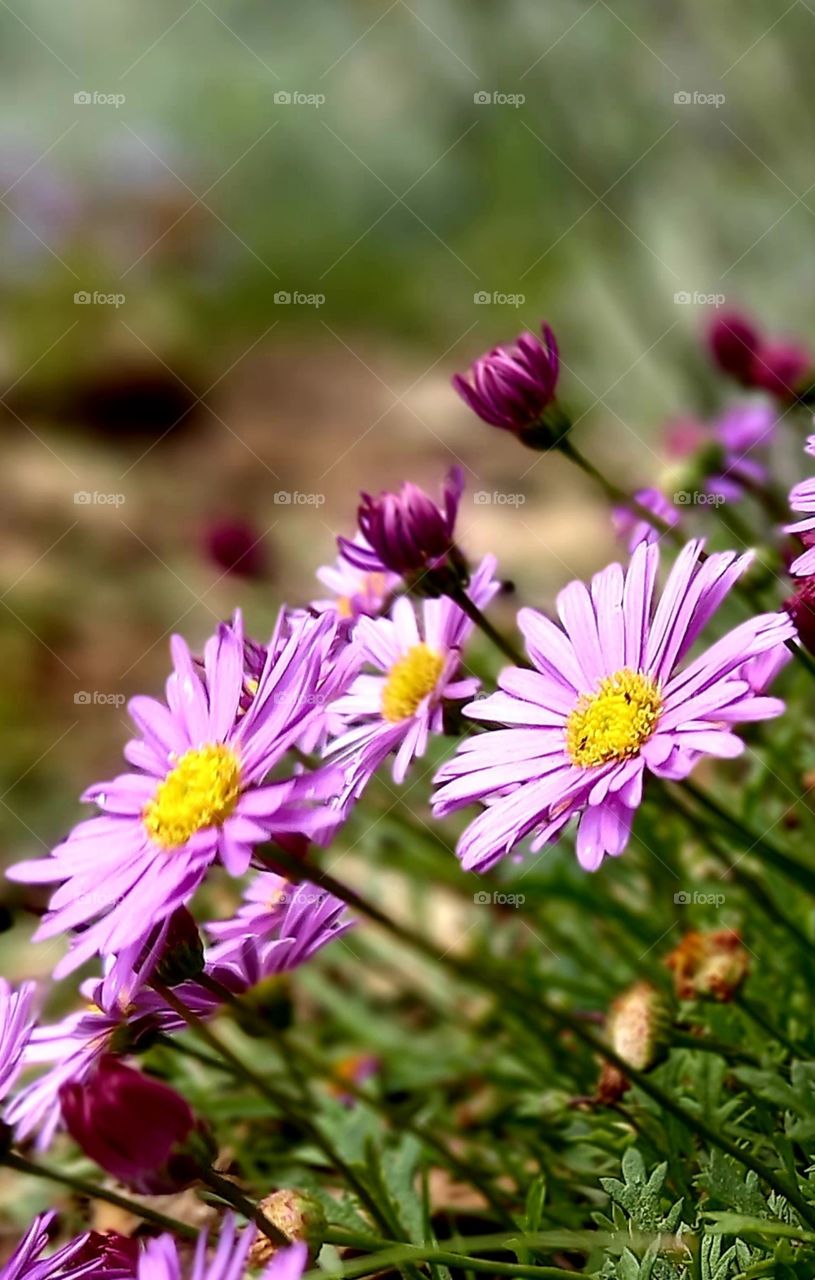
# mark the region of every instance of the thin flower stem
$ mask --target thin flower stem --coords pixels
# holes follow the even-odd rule
[[[223,1200],[249,1220],[254,1222],[262,1233],[276,1246],[287,1246],[291,1244],[291,1240],[269,1220],[259,1207],[246,1198],[234,1184],[210,1168],[202,1171],[200,1175],[201,1181]]]
[[[715,816],[720,824],[738,837],[746,852],[754,852],[762,854],[769,863],[795,882],[805,888],[811,893],[815,893],[815,871],[783,851],[762,835],[757,835],[744,825],[739,818],[725,809],[711,796],[687,778],[680,784],[681,788],[706,810]]]
[[[276,1108],[285,1112],[294,1110],[294,1102],[290,1097],[275,1090],[237,1055],[234,1051],[215,1035],[205,1022],[189,1009],[170,987],[154,979],[152,985],[164,1001],[217,1053],[224,1057],[239,1075],[255,1088],[260,1094]],[[300,1112],[296,1112],[297,1119],[333,1165],[338,1169],[360,1201],[368,1210],[379,1227],[386,1232],[390,1231],[392,1225],[380,1211],[378,1204],[350,1166],[344,1160],[318,1127]]]
[[[672,1044],[677,1047],[714,1053],[726,1058],[758,1067],[762,1065],[760,1061],[756,1056],[729,1043],[717,1040],[708,1036],[698,1036],[673,1028],[670,1034]]]
[[[527,658],[504,636],[498,631],[462,588],[451,592],[450,597],[467,616],[492,642],[515,667],[529,668],[530,664]]]
[[[536,995],[534,1003],[528,992],[510,987],[503,972],[496,971],[482,959],[474,965],[449,953],[440,954],[429,939],[398,922],[392,920],[374,904],[326,873],[291,859],[284,862],[299,879],[305,878],[328,890],[371,918],[436,964],[441,964],[466,981],[489,990],[492,994],[501,993],[499,1012],[512,1013],[534,1023],[542,1036],[550,1038],[552,1025],[569,1032],[585,1046],[608,1061],[655,1101],[663,1110],[675,1116],[692,1132],[709,1144],[717,1147],[754,1172],[775,1191],[789,1200],[808,1224],[815,1227],[815,1206],[808,1202],[797,1186],[785,1173],[772,1169],[676,1101],[646,1073],[635,1069],[589,1028],[582,1019]],[[544,1016],[540,1022],[535,1014]]]
[[[32,1161],[14,1152],[8,1152],[0,1156],[0,1164],[19,1173],[60,1184],[84,1196],[109,1203],[161,1228],[191,1238],[197,1238],[198,1232],[187,1224],[128,1197],[47,1165]]]
[[[740,991],[734,994],[733,1003],[767,1035],[776,1040],[794,1057],[799,1058],[810,1056],[802,1046],[796,1044],[768,1020],[760,1008]]]

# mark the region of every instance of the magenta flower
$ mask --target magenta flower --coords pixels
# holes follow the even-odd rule
[[[320,567],[317,572],[317,578],[332,594],[330,598],[313,601],[310,608],[318,613],[334,611],[342,618],[354,620],[361,615],[376,616],[400,584],[400,576],[388,571],[381,565],[376,569],[364,570],[341,554],[333,565]],[[350,544],[366,554],[373,554],[367,540],[358,532]]]
[[[791,342],[765,339],[749,319],[739,313],[727,313],[714,319],[708,335],[710,351],[717,365],[745,387],[765,390],[783,400],[795,399],[797,386],[812,368],[811,356],[799,345]]]
[[[500,691],[465,708],[470,717],[505,727],[464,740],[456,756],[439,770],[434,810],[440,816],[478,800],[488,806],[464,831],[457,850],[465,868],[486,871],[531,834],[535,850],[556,837],[573,817],[578,818],[576,853],[581,866],[594,871],[607,854],[617,856],[625,849],[647,771],[670,781],[685,778],[703,756],[730,758],[742,753],[743,743],[733,730],[739,723],[777,716],[785,707],[780,700],[761,696],[745,674],[746,664],[795,637],[794,625],[783,613],[766,613],[744,622],[688,663],[683,660],[751,558],[730,552],[713,554],[700,564],[702,542],[688,543],[674,564],[658,604],[653,604],[659,547],[639,544],[626,571],[615,563],[594,577],[590,589],[575,581],[558,595],[559,626],[539,612],[524,608],[517,617],[534,670],[506,669],[499,678]]]
[[[785,527],[784,532],[798,535],[805,543],[806,548],[791,564],[790,571],[794,576],[806,577],[815,573],[815,547],[811,541],[815,535],[815,476],[796,484],[789,493],[789,501],[792,511],[806,512],[805,518]],[[815,456],[815,435],[810,435],[804,450],[811,456]]]
[[[18,864],[8,872],[12,879],[35,883],[59,882],[35,939],[47,939],[83,926],[54,972],[61,978],[96,953],[107,957],[144,941],[154,928],[192,897],[212,863],[218,859],[232,876],[246,872],[255,846],[275,832],[295,832],[318,838],[337,824],[336,811],[324,803],[337,792],[338,778],[329,770],[309,771],[295,765],[270,782],[269,775],[323,714],[324,704],[344,689],[348,673],[342,660],[325,667],[325,652],[336,634],[337,620],[327,617],[295,624],[277,651],[271,646],[247,708],[244,703],[244,645],[238,629],[223,624],[205,648],[203,675],[197,670],[186,644],[176,636],[172,643],[174,671],[167,683],[167,704],[143,696],[132,699],[129,710],[142,735],[127,745],[124,755],[135,770],[88,789],[82,799],[95,803],[101,814],[80,824],[48,859]]]
[[[809,576],[802,579],[797,585],[794,593],[783,602],[783,606],[794,622],[801,644],[811,653],[815,653],[815,576]]]
[[[0,1272],[0,1280],[77,1280],[86,1276],[101,1280],[113,1280],[124,1275],[120,1258],[108,1257],[103,1249],[87,1248],[92,1235],[86,1232],[59,1249],[43,1257],[49,1245],[49,1230],[57,1216],[55,1212],[47,1212],[36,1216],[25,1234]]]
[[[332,705],[331,712],[343,728],[326,749],[326,757],[345,769],[344,801],[358,796],[372,775],[389,756],[393,755],[392,777],[401,784],[413,759],[424,754],[430,734],[443,732],[445,705],[472,697],[481,683],[474,677],[462,675],[462,654],[474,625],[456,604],[447,598],[422,601],[419,617],[413,602],[403,596],[395,604],[389,618],[360,619],[354,631],[354,642],[365,663],[376,672],[359,674],[346,693]],[[501,585],[494,577],[496,558],[487,556],[473,576],[467,593],[480,610],[491,601]]]
[[[747,492],[765,485],[769,474],[762,452],[770,445],[777,421],[777,414],[771,405],[761,402],[733,406],[716,420],[712,428],[713,438],[721,453],[709,476],[706,487],[709,493],[721,496],[728,501],[737,501]]]
[[[268,556],[263,534],[246,520],[234,518],[215,521],[206,529],[204,537],[204,548],[208,556],[216,566],[228,574],[254,580],[262,580],[268,576]]]
[[[353,541],[339,536],[338,543],[342,557],[350,564],[368,573],[386,570],[400,577],[420,576],[433,595],[431,576],[459,557],[454,540],[454,528],[464,483],[461,468],[453,467],[448,474],[443,493],[443,504],[440,508],[421,488],[406,481],[398,493],[384,492],[375,498],[363,493],[358,512],[359,529],[364,540]]]
[[[453,376],[453,386],[465,403],[486,423],[521,436],[543,423],[555,402],[555,395],[559,372],[559,356],[555,335],[548,325],[542,324],[543,340],[525,331],[512,345],[496,347],[475,362],[466,377],[459,374]]]
[[[207,1232],[200,1232],[192,1258],[183,1262],[175,1238],[167,1234],[146,1242],[134,1280],[242,1280],[247,1273],[249,1253],[258,1231],[253,1225],[248,1227],[238,1236],[234,1215],[230,1213],[225,1216],[217,1244],[210,1252]],[[300,1280],[306,1265],[308,1250],[304,1243],[297,1243],[276,1252],[270,1264],[260,1273],[259,1280]]]
[[[84,1084],[76,1081],[64,1084],[58,1093],[64,1121],[70,1134],[88,1156],[120,1181],[143,1194],[169,1194],[190,1185],[197,1179],[201,1160],[191,1152],[190,1141],[195,1138],[206,1142],[206,1132],[185,1100],[175,1090],[108,1055],[101,1059],[91,1077]]]
[[[613,509],[612,516],[615,529],[619,537],[626,540],[628,549],[631,553],[641,542],[652,543],[659,541],[662,535],[661,530],[627,506],[620,506]],[[674,528],[680,523],[680,515],[673,503],[658,490],[653,488],[637,490],[633,498],[639,506],[652,513],[663,522]]]

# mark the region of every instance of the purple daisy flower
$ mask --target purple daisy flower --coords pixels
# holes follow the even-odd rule
[[[326,670],[325,653],[336,633],[337,621],[328,616],[295,626],[277,653],[271,647],[249,705],[243,709],[245,658],[242,638],[235,626],[222,625],[205,647],[202,678],[183,639],[172,638],[173,672],[166,685],[166,704],[145,696],[132,699],[128,708],[142,734],[125,747],[125,756],[134,769],[108,783],[94,785],[81,798],[96,804],[102,813],[78,825],[48,859],[18,864],[8,873],[12,879],[34,883],[60,882],[35,938],[46,939],[84,926],[53,973],[59,979],[95,954],[112,955],[144,940],[155,927],[191,898],[216,858],[232,876],[246,872],[255,846],[275,832],[297,832],[315,839],[337,823],[336,810],[324,803],[337,793],[337,777],[329,770],[300,770],[268,782],[269,773],[306,735],[326,702],[343,690],[348,671],[340,660]]]
[[[424,755],[429,735],[443,732],[444,704],[472,697],[481,683],[477,678],[461,676],[462,651],[475,626],[459,607],[447,598],[423,600],[419,617],[412,601],[403,597],[395,602],[390,618],[360,619],[354,631],[354,642],[364,661],[376,669],[377,674],[360,674],[330,709],[343,725],[343,731],[326,747],[326,756],[345,768],[344,802],[358,796],[370,778],[388,756],[394,754],[392,777],[401,784],[413,759]],[[473,576],[467,593],[480,609],[486,607],[501,587],[495,577],[496,559],[488,555]]]
[[[452,380],[453,387],[472,411],[488,424],[520,435],[539,424],[554,401],[559,372],[558,346],[552,328],[542,324],[542,340],[527,332],[520,335],[513,344],[494,348],[475,362],[466,377],[456,373]]]
[[[790,508],[794,511],[807,513],[804,519],[784,527],[785,532],[797,535],[807,542],[815,533],[815,476],[796,484],[789,493]],[[805,551],[795,559],[790,567],[790,571],[794,576],[805,577],[815,573],[815,545],[808,545]],[[805,446],[805,451],[811,456],[815,456],[815,435],[810,435]]]
[[[784,613],[768,613],[746,620],[686,665],[682,661],[752,557],[731,552],[713,554],[700,564],[701,541],[687,544],[674,564],[658,604],[653,604],[660,549],[641,543],[634,552],[627,573],[615,563],[594,577],[590,589],[575,581],[557,596],[560,626],[533,609],[521,609],[518,620],[534,670],[506,669],[499,678],[500,691],[464,709],[472,718],[507,726],[463,741],[456,756],[439,770],[434,810],[439,817],[477,800],[488,806],[464,831],[457,850],[465,868],[486,871],[530,834],[534,850],[556,837],[573,816],[579,818],[576,851],[581,866],[594,871],[607,854],[617,856],[625,849],[647,771],[670,781],[685,778],[702,756],[730,758],[742,753],[743,743],[733,730],[738,723],[774,717],[785,709],[781,700],[762,696],[745,673],[745,665],[794,638],[794,626]]]
[[[763,486],[767,481],[769,473],[765,462],[755,455],[770,444],[777,422],[777,411],[770,405],[762,401],[734,406],[717,419],[713,426],[713,435],[722,452],[717,466],[707,483],[707,491],[728,501],[737,501],[748,491]]]
[[[364,570],[341,554],[333,565],[320,567],[316,575],[319,581],[332,593],[331,598],[312,602],[311,609],[318,613],[334,611],[342,618],[353,620],[362,615],[377,616],[389,598],[401,583],[399,576],[390,572],[381,565],[376,569]],[[374,554],[363,534],[357,533],[350,544],[364,553]]]
[[[36,989],[34,982],[24,982],[17,991],[4,979],[0,979],[0,1101],[6,1097],[15,1083],[25,1061],[25,1053],[31,1039],[34,1019],[32,1007]]]
[[[42,1256],[49,1245],[49,1230],[57,1215],[53,1211],[37,1215],[9,1259],[0,1270],[0,1280],[77,1280],[84,1276],[104,1277],[121,1276],[121,1266],[108,1265],[101,1251],[88,1250],[86,1246],[91,1237],[87,1232],[45,1257]]]
[[[397,493],[385,492],[374,498],[364,492],[357,514],[362,539],[352,540],[341,537],[337,540],[341,555],[350,564],[368,573],[381,572],[383,568],[400,577],[429,574],[442,568],[457,554],[454,541],[454,528],[464,484],[463,473],[459,467],[453,467],[448,474],[443,491],[443,504],[441,508],[418,486],[407,481]]]
[[[650,544],[658,541],[662,535],[660,530],[628,507],[621,506],[613,509],[612,516],[615,529],[619,537],[626,540],[628,551],[632,552],[642,541]],[[672,528],[676,527],[680,522],[680,515],[673,503],[658,490],[653,488],[637,490],[633,498],[639,506],[649,511]]]
[[[242,1280],[248,1269],[249,1254],[258,1232],[253,1224],[238,1234],[234,1215],[230,1213],[225,1216],[216,1247],[210,1254],[208,1250],[208,1233],[204,1231],[199,1234],[192,1260],[182,1264],[175,1238],[167,1234],[148,1241],[140,1258],[136,1280]],[[260,1280],[300,1280],[306,1265],[308,1251],[305,1243],[297,1243],[277,1251],[268,1267],[261,1273]]]

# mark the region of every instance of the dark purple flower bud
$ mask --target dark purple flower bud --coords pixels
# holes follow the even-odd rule
[[[761,341],[758,332],[748,319],[739,313],[733,312],[717,316],[711,325],[708,334],[709,349],[714,360],[721,370],[746,386],[753,386],[752,379],[753,360]]]
[[[783,607],[795,623],[801,643],[809,652],[815,654],[815,577],[811,576],[799,580],[794,593],[783,602]]]
[[[412,585],[431,594],[440,594],[444,589],[441,578],[452,568],[456,581],[461,581],[464,574],[463,563],[454,541],[454,528],[464,483],[461,468],[455,467],[448,473],[443,492],[443,504],[440,508],[422,489],[411,483],[405,483],[398,493],[384,492],[375,498],[363,493],[358,513],[359,528],[371,549],[344,538],[337,539],[341,554],[350,563],[367,572],[388,570],[409,580]]]
[[[204,970],[204,949],[196,921],[185,907],[179,907],[165,923],[161,948],[156,960],[152,976],[166,986],[173,987],[198,976]]]
[[[801,347],[792,342],[768,342],[762,346],[754,359],[753,370],[753,385],[770,393],[783,400],[795,399],[801,383],[812,368],[812,362],[807,352]]]
[[[59,1090],[62,1113],[68,1131],[85,1153],[110,1174],[141,1194],[169,1194],[189,1186],[197,1179],[209,1142],[207,1133],[186,1101],[172,1088],[126,1065],[111,1055],[104,1055],[92,1077],[83,1083],[69,1081]]]
[[[100,1276],[107,1280],[129,1280],[137,1274],[141,1249],[139,1240],[135,1237],[128,1237],[114,1231],[108,1232],[91,1231],[79,1251],[73,1255],[72,1262],[74,1266],[88,1265],[90,1274],[97,1280]]]
[[[511,345],[497,347],[476,361],[466,377],[456,373],[452,384],[464,401],[482,420],[496,427],[510,431],[532,445],[554,444],[569,424],[556,405],[555,395],[559,372],[558,348],[553,331],[546,323],[542,327],[542,340],[529,333],[524,333]]]
[[[249,522],[239,519],[224,519],[211,524],[205,534],[205,550],[215,565],[227,573],[246,578],[260,580],[268,575],[268,558],[262,535]]]

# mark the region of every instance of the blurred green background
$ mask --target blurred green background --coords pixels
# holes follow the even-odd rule
[[[357,491],[413,478],[434,486],[453,460],[465,465],[469,490],[490,498],[463,506],[463,541],[474,555],[493,548],[528,600],[546,606],[557,585],[605,561],[612,546],[606,515],[558,460],[534,458],[471,418],[449,389],[449,376],[489,346],[547,318],[562,341],[564,398],[582,415],[580,442],[627,484],[655,479],[661,464],[658,428],[672,415],[713,409],[717,393],[699,339],[717,304],[746,305],[776,330],[806,333],[812,310],[808,281],[815,198],[809,139],[815,124],[815,9],[802,0],[552,0],[262,3],[258,0],[12,0],[0,2],[0,285],[2,604],[0,856],[6,861],[47,849],[79,813],[75,796],[89,780],[118,772],[127,695],[159,691],[172,629],[197,643],[240,602],[257,634],[268,630],[277,600],[310,598],[313,568],[333,557],[333,532],[351,528]],[[267,577],[247,584],[214,564],[204,549],[213,520],[247,518],[262,537]]]

